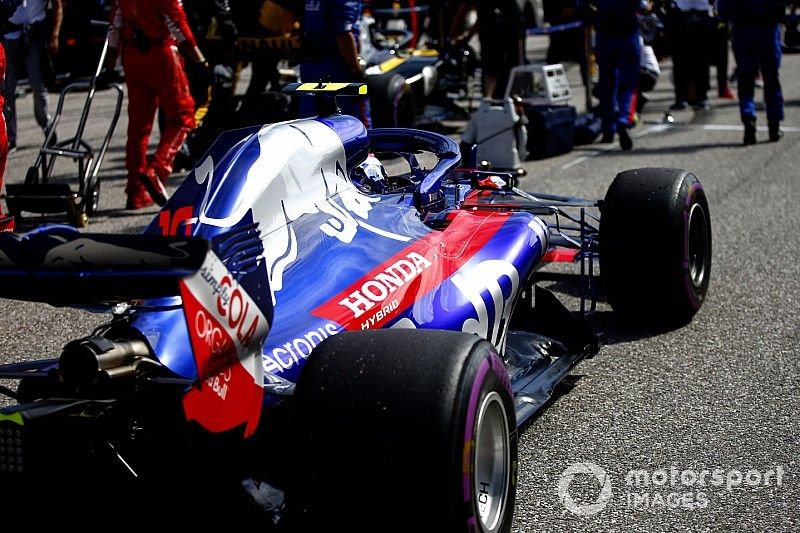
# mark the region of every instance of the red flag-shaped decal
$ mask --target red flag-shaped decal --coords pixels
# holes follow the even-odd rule
[[[263,371],[261,361],[261,349],[268,330],[268,322],[254,301],[232,277],[225,266],[213,252],[209,252],[205,262],[197,273],[180,282],[180,290],[194,357],[198,368],[199,384],[185,395],[183,403],[187,420],[194,420],[211,432],[223,432],[246,423],[245,436],[250,436],[256,429],[260,416],[263,399]]]

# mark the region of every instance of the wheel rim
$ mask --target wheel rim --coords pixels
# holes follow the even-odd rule
[[[477,424],[474,463],[474,492],[477,503],[478,514],[483,531],[492,532],[500,528],[508,494],[508,484],[510,464],[510,453],[509,430],[507,423],[506,411],[501,398],[495,391],[485,397],[479,412]]]
[[[700,204],[696,203],[690,208],[689,219],[688,260],[689,264],[689,275],[692,283],[695,288],[700,288],[704,283],[706,276],[708,255],[709,251],[708,234],[708,227],[706,214],[703,208]]]

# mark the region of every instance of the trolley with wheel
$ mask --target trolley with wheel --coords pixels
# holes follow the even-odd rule
[[[9,212],[20,222],[24,213],[47,215],[65,214],[67,221],[78,227],[86,227],[89,217],[97,213],[101,188],[99,171],[121,112],[123,97],[122,87],[117,83],[108,84],[108,88],[115,91],[114,111],[100,145],[94,148],[84,137],[85,131],[95,94],[99,88],[97,81],[103,66],[108,46],[108,36],[103,43],[97,67],[90,80],[71,82],[61,91],[53,121],[46,133],[45,139],[33,165],[28,170],[23,184],[7,184],[6,189]],[[76,91],[86,91],[86,97],[75,134],[71,139],[58,140],[57,134],[58,126],[62,118],[66,98]],[[77,166],[77,191],[68,184],[51,182],[56,161],[60,157],[70,158]],[[107,22],[91,21],[95,26],[108,26]]]

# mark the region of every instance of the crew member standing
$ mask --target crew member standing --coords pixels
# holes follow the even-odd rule
[[[738,91],[741,118],[745,129],[743,141],[745,145],[756,144],[756,108],[754,100],[755,81],[760,68],[764,84],[764,94],[770,141],[775,142],[781,138],[780,121],[784,119],[783,98],[779,75],[782,54],[780,24],[785,16],[785,3],[780,0],[718,0],[717,8],[721,18],[732,21],[732,46],[737,65]]]
[[[47,0],[23,0],[7,21],[4,30],[7,66],[4,93],[6,102],[4,107],[8,138],[9,149],[13,151],[17,143],[16,88],[23,61],[26,67],[29,84],[33,92],[34,115],[37,123],[46,134],[51,123],[48,100],[49,96],[45,81],[48,70],[48,56],[55,57],[59,47],[59,35],[63,12],[62,0],[53,0],[52,24],[49,28],[46,16]]]
[[[462,0],[451,24],[450,42],[466,42],[477,32],[479,37],[481,58],[483,93],[485,97],[503,98],[512,68],[521,64],[525,58],[524,41],[524,19],[517,0]],[[477,10],[477,22],[465,32],[461,32],[468,13],[472,10]]]
[[[128,175],[126,209],[137,209],[153,204],[164,205],[169,197],[164,184],[171,173],[174,158],[186,136],[195,127],[194,106],[178,46],[182,47],[192,61],[208,66],[189,28],[180,0],[115,0],[109,37],[109,51],[106,66],[112,69],[121,51],[128,92],[128,137],[126,147],[126,167]],[[148,165],[147,158],[147,146],[158,106],[162,105],[166,116],[166,125],[160,136],[158,146]]]
[[[620,147],[624,150],[632,149],[633,143],[629,133],[631,102],[636,90],[640,72],[641,45],[638,14],[646,9],[647,5],[644,0],[594,0],[596,10],[594,21],[596,32],[596,51],[599,73],[599,82],[598,86],[603,132],[602,142],[612,142],[615,130],[619,136]]]
[[[675,98],[675,102],[670,108],[674,110],[686,109],[691,103],[697,110],[704,110],[710,107],[707,95],[709,88],[709,66],[712,47],[712,29],[711,6],[708,0],[672,0],[673,10],[669,11],[667,28],[671,41]]]
[[[359,24],[362,8],[360,0],[306,0],[303,23],[304,33],[304,45],[310,56],[300,64],[300,76],[303,82],[364,82],[364,64],[360,56],[359,38],[360,28]],[[338,98],[338,104],[343,113],[359,118],[367,128],[371,127],[370,107],[368,97],[364,96],[345,96]],[[302,97],[300,101],[300,116],[313,116],[316,112],[313,97]]]

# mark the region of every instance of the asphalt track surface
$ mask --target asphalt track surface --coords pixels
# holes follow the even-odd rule
[[[711,288],[705,305],[690,325],[673,331],[640,331],[616,320],[604,304],[593,321],[604,334],[605,345],[597,357],[580,365],[542,412],[525,427],[520,437],[520,465],[514,531],[619,531],[800,530],[800,421],[800,260],[800,56],[785,56],[781,74],[786,101],[785,137],[778,143],[766,143],[766,130],[759,129],[757,145],[744,148],[736,101],[713,98],[711,110],[676,112],[673,125],[661,124],[665,110],[672,101],[668,62],[640,124],[633,131],[635,150],[623,153],[616,144],[579,147],[569,154],[524,164],[528,172],[521,185],[524,189],[600,198],[617,172],[630,168],[654,166],[681,167],[693,171],[704,183],[711,209],[714,245]],[[58,355],[65,341],[87,334],[102,316],[22,302],[0,301],[0,362]],[[124,211],[124,148],[126,121],[123,113],[102,171],[103,188],[99,215],[90,220],[90,232],[139,232],[157,210]],[[10,156],[5,182],[21,182],[42,140],[29,95],[18,100],[20,149]],[[111,109],[108,92],[98,95],[88,129],[90,143],[98,144]],[[564,471],[577,463],[592,463],[607,473],[605,477],[577,473],[568,486]],[[83,95],[66,106],[61,139],[70,135],[66,125],[78,122]],[[568,494],[578,509],[595,502],[605,506],[593,515],[576,515],[565,508],[563,494]],[[644,470],[650,486],[627,485],[627,473]],[[61,172],[72,172],[73,165],[66,161]],[[762,109],[758,126],[766,126]],[[601,489],[607,479],[610,492]]]

